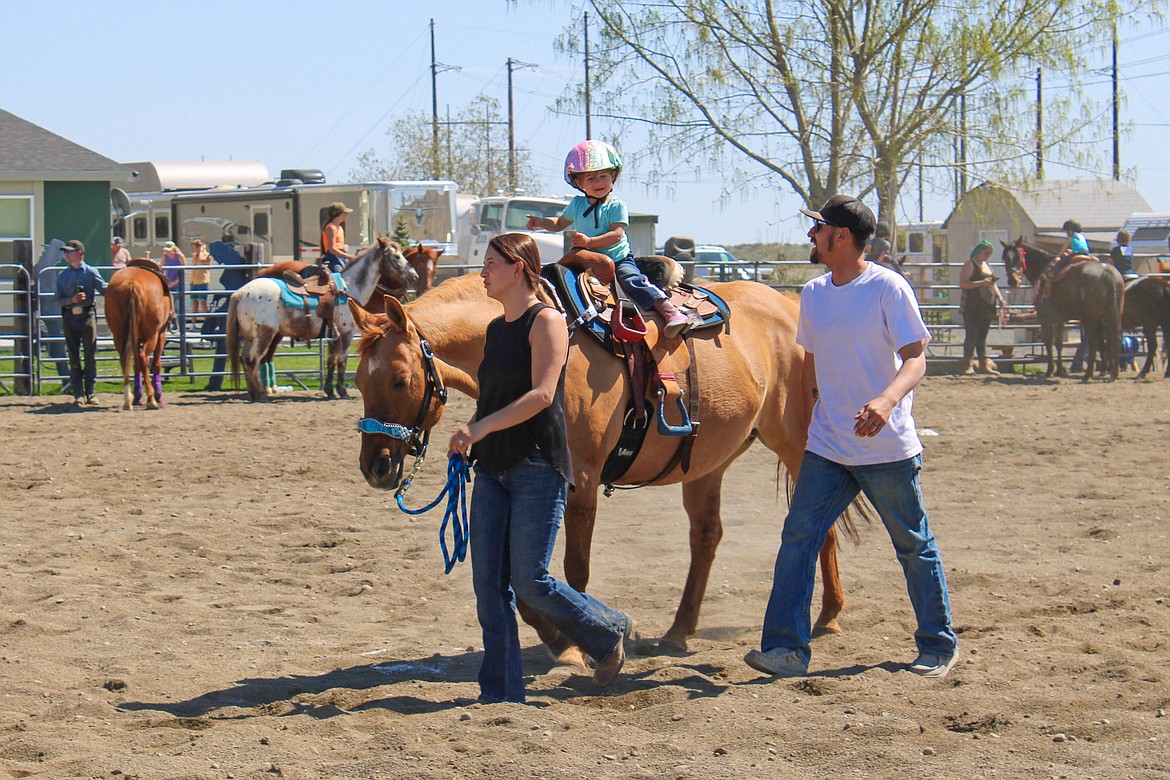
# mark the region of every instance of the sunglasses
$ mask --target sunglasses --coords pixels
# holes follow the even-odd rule
[[[837,228],[842,227],[823,220],[819,220],[814,218],[810,232],[817,232],[822,225],[828,226],[833,228]]]

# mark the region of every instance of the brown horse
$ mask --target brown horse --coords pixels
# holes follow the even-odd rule
[[[113,274],[105,294],[105,312],[108,326],[120,357],[124,387],[124,411],[132,408],[131,372],[143,376],[147,409],[158,409],[161,392],[161,360],[167,336],[167,327],[172,315],[173,305],[165,280],[160,274],[143,266],[129,265]],[[148,364],[150,369],[150,381],[146,381]],[[131,263],[149,263],[137,260]]]
[[[420,296],[432,287],[435,276],[439,263],[439,258],[443,253],[443,249],[428,248],[420,243],[406,250],[404,254],[407,261],[417,273],[416,294]]]
[[[1110,265],[1093,261],[1085,261],[1071,264],[1049,283],[1051,293],[1036,305],[1048,359],[1047,376],[1067,377],[1062,358],[1065,323],[1069,320],[1079,320],[1089,347],[1086,353],[1084,382],[1092,378],[1098,348],[1104,356],[1105,367],[1113,381],[1118,378],[1119,370],[1123,284],[1120,273]],[[1009,277],[1021,271],[1034,287],[1041,275],[1057,257],[1043,250],[1025,243],[1021,237],[1011,244],[1000,241],[1003,247],[1002,259]]]
[[[1127,284],[1125,288],[1122,327],[1126,329],[1142,328],[1145,336],[1148,350],[1146,362],[1136,378],[1143,379],[1154,366],[1158,349],[1157,332],[1161,327],[1163,338],[1163,345],[1170,344],[1170,279],[1158,277],[1143,277]],[[1164,378],[1170,378],[1170,360],[1168,360]]]
[[[687,580],[673,624],[661,640],[665,648],[684,649],[696,626],[715,551],[723,533],[719,507],[724,472],[757,438],[777,454],[792,476],[799,470],[807,437],[807,413],[801,391],[803,352],[794,341],[799,302],[757,283],[734,282],[710,286],[733,307],[731,323],[724,331],[693,333],[691,354],[697,368],[701,434],[695,438],[687,472],[676,466],[661,478],[660,484],[682,483],[683,502],[690,519],[691,560]],[[443,410],[430,375],[474,398],[479,394],[475,377],[483,354],[487,324],[503,310],[486,295],[479,276],[468,275],[448,280],[406,306],[387,297],[385,315],[370,315],[351,301],[354,318],[363,333],[356,377],[367,418],[413,427],[410,443],[383,433],[362,433],[360,468],[369,485],[392,491],[402,482],[404,459],[417,448],[418,437],[438,423]],[[582,333],[571,341],[565,386],[565,403],[576,490],[569,493],[565,519],[565,578],[570,585],[583,591],[590,578],[590,554],[602,467],[617,442],[631,389],[624,365]],[[679,439],[660,435],[652,424],[640,454],[618,484],[636,484],[653,481],[673,458]],[[831,531],[820,554],[825,590],[818,628],[839,632],[836,618],[844,604],[837,564],[835,531]],[[521,613],[560,660],[574,663],[580,658],[552,626],[538,622],[521,604]],[[423,337],[436,358],[429,372]]]

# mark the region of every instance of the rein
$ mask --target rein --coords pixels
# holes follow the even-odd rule
[[[467,485],[471,480],[469,463],[460,454],[454,454],[449,457],[446,485],[436,498],[424,506],[413,510],[404,505],[404,493],[410,482],[405,483],[396,494],[396,499],[399,509],[409,515],[415,516],[420,515],[434,508],[445,496],[447,503],[439,533],[439,539],[445,565],[445,573],[449,574],[457,563],[465,560],[468,548],[469,532],[467,501]],[[452,540],[453,552],[449,552],[446,539],[446,530],[449,523],[452,527]]]

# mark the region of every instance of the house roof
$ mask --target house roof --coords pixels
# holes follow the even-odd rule
[[[14,174],[62,174],[62,178],[79,178],[70,174],[100,174],[102,178],[120,181],[127,179],[132,175],[129,168],[0,108],[0,178],[10,178]]]
[[[1006,185],[986,182],[975,189],[999,190],[1013,197],[1035,225],[1037,232],[1059,231],[1066,220],[1075,219],[1081,223],[1085,232],[1103,232],[1116,231],[1132,213],[1151,210],[1149,204],[1139,192],[1126,184],[1109,179],[1034,180],[1021,185]]]

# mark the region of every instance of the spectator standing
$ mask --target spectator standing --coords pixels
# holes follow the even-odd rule
[[[97,330],[95,304],[97,294],[104,294],[105,282],[96,270],[84,262],[84,244],[76,239],[67,242],[65,256],[69,267],[59,273],[56,282],[56,298],[61,310],[62,323],[70,369],[70,383],[75,405],[81,406],[84,393],[84,403],[92,405],[97,403],[95,398]]]
[[[960,271],[959,286],[961,290],[961,308],[965,333],[961,373],[999,374],[997,367],[986,355],[986,342],[992,321],[998,316],[1001,325],[1006,322],[1007,304],[996,284],[997,279],[992,273],[988,261],[994,251],[991,243],[982,239],[971,251],[969,260]],[[978,367],[972,366],[972,359],[978,357]]]
[[[817,555],[831,527],[859,493],[864,493],[884,523],[904,572],[909,598],[917,620],[917,659],[907,668],[925,677],[944,677],[959,657],[943,564],[927,518],[920,485],[922,448],[912,415],[912,391],[926,371],[925,345],[930,338],[909,283],[897,274],[863,258],[876,221],[870,209],[854,196],[834,195],[818,211],[801,211],[813,220],[811,262],[824,264],[830,272],[808,282],[802,290],[796,340],[805,350],[802,378],[803,395],[811,418],[808,441],[785,522],[762,632],[761,650],[751,650],[744,659],[751,668],[781,677],[805,676],[811,655],[811,604]]]
[[[208,312],[208,292],[211,274],[210,267],[212,260],[210,253],[200,239],[194,239],[191,243],[192,252],[191,263],[193,267],[190,277],[190,287],[192,303],[192,311],[196,314]]]
[[[132,259],[131,254],[124,244],[124,240],[121,236],[116,236],[112,239],[111,248],[111,264],[114,268],[118,269],[126,267],[127,263]]]
[[[181,251],[173,241],[166,241],[163,246],[163,259],[162,266],[170,289],[174,292],[181,292],[183,275],[180,269],[186,265],[186,260]]]

